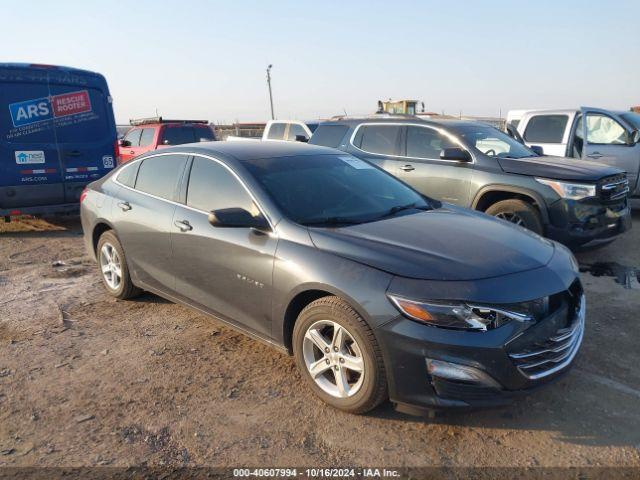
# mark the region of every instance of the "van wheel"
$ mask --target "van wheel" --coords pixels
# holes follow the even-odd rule
[[[128,299],[139,295],[143,292],[132,283],[129,273],[123,249],[116,235],[111,231],[107,231],[100,236],[97,247],[97,256],[100,273],[103,283],[110,295],[120,299]]]
[[[539,211],[532,205],[522,200],[516,199],[510,199],[497,202],[489,207],[485,212],[486,213],[501,219],[528,229],[539,235],[543,235],[543,226]]]
[[[381,352],[372,331],[359,314],[340,298],[333,296],[318,299],[307,306],[300,314],[294,326],[293,339],[293,346],[296,363],[302,375],[315,394],[331,406],[350,413],[364,413],[373,409],[388,397],[385,371]]]

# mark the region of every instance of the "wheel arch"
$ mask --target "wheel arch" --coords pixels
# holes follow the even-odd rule
[[[549,216],[544,199],[540,195],[533,191],[523,188],[507,185],[490,185],[482,188],[476,195],[470,207],[483,212],[492,205],[499,201],[511,199],[520,199],[535,206],[538,210],[541,216],[544,225],[549,224]]]
[[[99,219],[94,225],[92,231],[92,241],[91,245],[94,256],[97,255],[97,248],[99,239],[101,235],[105,232],[110,230],[114,230],[113,226],[107,221],[103,219]]]
[[[356,300],[343,292],[329,285],[323,284],[308,284],[300,287],[291,294],[283,313],[280,317],[282,319],[282,341],[284,346],[290,355],[293,353],[292,339],[294,326],[299,315],[305,307],[317,299],[329,296],[336,296],[342,299],[352,308],[371,326],[368,316]]]

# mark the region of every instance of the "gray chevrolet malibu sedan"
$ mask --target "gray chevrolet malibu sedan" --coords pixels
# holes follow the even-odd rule
[[[219,142],[175,147],[141,156],[90,185],[82,196],[81,211],[86,247],[97,260],[106,291],[122,300],[148,291],[195,308],[294,356],[305,382],[323,401],[348,412],[363,413],[387,399],[405,409],[461,408],[500,405],[557,377],[568,370],[580,347],[584,331],[585,302],[575,259],[565,247],[501,220],[425,197],[378,167],[337,150],[294,143],[266,142]]]

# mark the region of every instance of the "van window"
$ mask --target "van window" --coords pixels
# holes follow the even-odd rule
[[[284,140],[285,126],[287,126],[283,123],[275,123],[270,125],[267,138],[275,140]]]
[[[552,143],[562,143],[563,138],[568,119],[568,115],[536,115],[529,120],[524,133],[524,137],[527,142]]]
[[[208,212],[214,210],[228,208],[242,208],[257,216],[259,212],[251,197],[233,174],[226,168],[212,160],[195,156],[190,173],[187,195],[187,205],[194,208]]]
[[[155,129],[153,128],[143,128],[142,131],[139,144],[140,147],[145,147],[151,145],[153,142],[155,134]]]
[[[399,150],[399,145],[401,126],[397,125],[369,125],[360,128],[363,129],[360,147],[362,151],[385,155],[397,155]]]
[[[150,157],[142,161],[138,173],[135,185],[135,189],[162,198],[170,200],[175,200],[176,188],[180,179],[188,157],[188,155],[170,154],[160,156]]]
[[[342,125],[320,125],[315,131],[312,136],[309,143],[334,148],[339,146],[343,138],[349,129],[349,127]]]
[[[289,130],[288,134],[287,139],[291,141],[295,141],[296,140],[296,136],[300,135],[303,136],[308,139],[309,138],[307,133],[300,124],[289,124]]]
[[[140,143],[141,129],[133,129],[126,134],[123,140],[127,142],[129,142],[129,146],[134,147],[136,147],[140,145]]]

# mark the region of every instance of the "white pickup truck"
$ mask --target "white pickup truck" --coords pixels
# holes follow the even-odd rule
[[[231,141],[262,140],[263,141],[298,141],[307,142],[317,127],[320,121],[277,120],[271,120],[266,125],[263,134],[261,138],[256,138],[232,136],[228,136],[226,140]]]
[[[627,172],[631,196],[640,198],[640,184],[638,180],[640,168],[640,114],[629,111],[614,111],[583,107],[575,110],[518,110],[510,111],[507,117],[508,129],[515,129],[526,145],[541,147],[545,155],[580,158],[617,167]]]

